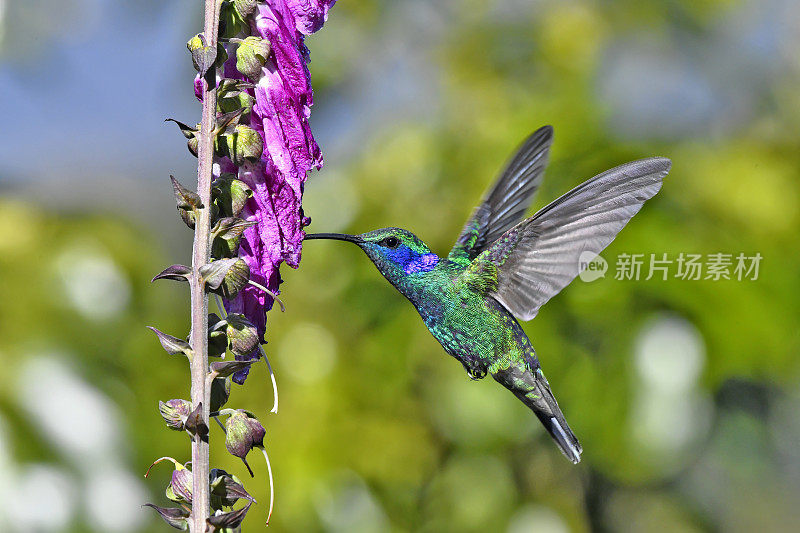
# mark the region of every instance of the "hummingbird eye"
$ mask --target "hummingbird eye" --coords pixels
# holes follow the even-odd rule
[[[391,236],[383,239],[378,243],[381,246],[393,249],[398,247],[401,241],[397,237]]]

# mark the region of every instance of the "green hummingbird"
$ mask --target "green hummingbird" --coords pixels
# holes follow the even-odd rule
[[[390,227],[356,235],[329,233],[308,234],[305,239],[334,239],[354,243],[365,252],[384,277],[415,306],[428,329],[450,355],[459,361],[473,380],[490,375],[533,411],[568,459],[578,464],[582,448],[559,407],[531,343],[517,320],[532,320],[543,305],[567,285],[587,266],[588,261],[610,244],[622,228],[659,189],[672,163],[666,158],[650,158],[624,164],[584,182],[528,218],[522,219],[541,183],[552,139],[553,127],[545,126],[532,133],[522,144],[469,219],[448,256],[439,258],[419,237],[404,229]]]

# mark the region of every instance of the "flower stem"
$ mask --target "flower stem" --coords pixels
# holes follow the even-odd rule
[[[210,216],[213,155],[213,135],[216,119],[216,68],[212,67],[203,80],[203,96],[201,126],[198,145],[197,193],[200,197],[203,207],[196,215],[192,259],[193,276],[190,283],[191,305],[191,332],[190,341],[194,354],[191,364],[191,401],[194,408],[202,403],[202,421],[207,426],[209,421],[210,387],[206,387],[206,376],[208,372],[208,298],[199,271],[200,267],[208,263],[210,255]],[[192,440],[192,468],[193,472],[192,509],[190,520],[190,530],[195,533],[205,533],[210,510],[209,463],[209,445],[207,437],[203,438],[199,431]],[[216,48],[219,22],[219,0],[205,0],[204,36],[208,46]]]

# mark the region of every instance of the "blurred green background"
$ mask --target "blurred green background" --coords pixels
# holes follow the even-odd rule
[[[271,416],[272,393],[265,365],[255,367],[245,387],[235,388],[228,406],[252,409],[264,422],[277,485],[272,531],[623,531],[788,531],[800,524],[800,255],[797,248],[800,189],[800,5],[790,0],[560,1],[339,1],[322,31],[308,40],[316,99],[311,124],[326,156],[326,167],[308,179],[306,208],[314,231],[360,232],[384,226],[407,226],[443,255],[513,147],[534,128],[551,123],[556,132],[550,167],[535,206],[543,205],[590,176],[623,162],[651,155],[669,156],[674,165],[662,191],[603,254],[610,266],[606,277],[590,283],[577,280],[524,326],[585,453],[578,467],[564,460],[529,410],[490,379],[473,383],[427,332],[413,309],[354,247],[320,242],[307,246],[299,271],[284,270],[286,314],[270,313],[266,349],[278,376],[280,413]],[[165,455],[188,460],[188,440],[164,428],[156,401],[189,395],[186,362],[163,353],[145,324],[181,336],[189,329],[186,287],[148,282],[159,269],[188,259],[191,235],[175,215],[167,175],[192,183],[194,163],[177,131],[160,121],[169,116],[192,123],[198,116],[185,40],[201,26],[197,1],[0,0],[0,87],[5,125],[0,155],[0,457],[0,529],[11,531],[164,531],[167,527],[142,502],[164,505],[168,466],[141,477],[152,460]],[[691,280],[669,279],[614,280],[615,259],[620,253],[666,254],[674,260],[680,253],[763,255],[758,280]],[[268,499],[265,464],[254,454],[255,480],[224,450],[219,429],[212,426],[212,464],[238,474],[259,503],[250,510],[243,530],[263,531]]]

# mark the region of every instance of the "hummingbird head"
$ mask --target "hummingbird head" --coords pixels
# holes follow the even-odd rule
[[[305,239],[328,239],[341,240],[354,243],[362,249],[386,278],[395,285],[405,278],[431,271],[439,263],[439,257],[431,251],[425,243],[412,233],[406,230],[398,228],[384,228],[357,235],[323,233],[306,235]]]

